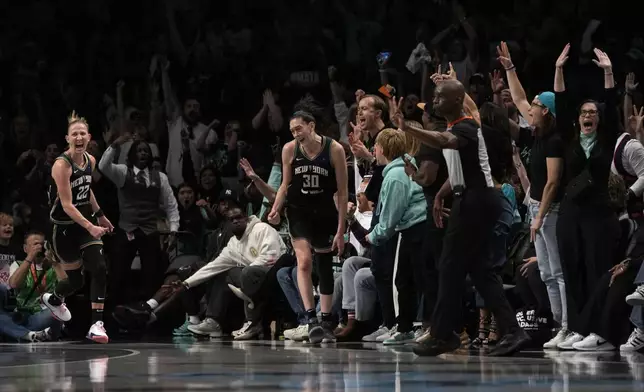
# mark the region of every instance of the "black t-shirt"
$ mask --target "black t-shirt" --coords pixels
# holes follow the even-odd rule
[[[438,165],[438,171],[435,180],[431,185],[423,187],[424,192],[429,209],[431,209],[434,197],[448,178],[447,167],[442,151],[439,149],[433,148],[422,143],[420,149],[416,157],[417,165],[420,167],[423,162],[429,161]]]
[[[535,139],[531,128],[522,127],[519,131],[519,137],[516,143],[517,148],[518,146],[520,157],[522,162],[525,167],[529,167],[531,160],[531,150]],[[528,177],[530,174],[528,172]]]
[[[487,152],[481,130],[476,122],[470,118],[466,118],[449,125],[447,131],[453,134],[458,139],[458,146],[456,150],[448,149],[444,149],[443,152],[452,188],[459,185],[464,185],[467,190],[483,189],[494,186],[492,179]]]
[[[535,200],[540,201],[542,197],[544,188],[548,178],[546,158],[563,158],[565,153],[565,145],[560,135],[555,132],[540,137],[535,137],[531,151],[530,164],[530,197]],[[561,201],[564,193],[563,186],[558,186],[553,202]]]

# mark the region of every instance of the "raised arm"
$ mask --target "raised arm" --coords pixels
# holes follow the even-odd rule
[[[123,187],[127,173],[127,166],[125,165],[113,163],[115,159],[118,148],[125,139],[123,137],[119,137],[114,143],[107,148],[101,157],[98,166],[101,172],[119,188]]]
[[[574,121],[574,116],[572,112],[567,91],[565,86],[563,69],[569,57],[570,44],[567,44],[560,55],[556,62],[556,67],[554,83],[555,101],[555,111],[557,115],[556,127],[557,131],[563,137],[565,142],[570,141],[574,136],[574,129],[573,125]]]
[[[623,109],[624,123],[626,131],[631,132],[631,116],[633,116],[633,96],[636,91],[638,84],[635,79],[635,74],[631,72],[627,75],[625,83],[625,93],[623,101]],[[635,130],[633,128],[632,133],[635,134]]]
[[[516,73],[516,66],[513,64],[507,44],[505,42],[501,42],[500,46],[497,47],[498,59],[506,71],[506,76],[513,102],[521,114],[525,118],[529,118],[530,103]]]
[[[592,61],[604,71],[604,86],[605,90],[604,95],[604,99],[605,109],[603,114],[606,136],[610,136],[607,141],[611,146],[615,143],[620,132],[620,126],[619,117],[617,109],[618,105],[618,101],[617,92],[615,88],[615,82],[612,67],[612,62],[606,53],[596,48],[594,52],[597,59]]]
[[[562,92],[566,91],[564,78],[563,69],[569,57],[570,44],[567,44],[564,48],[562,52],[556,62],[556,67],[554,83],[554,92],[559,93],[557,92]],[[559,111],[556,112],[559,113]]]

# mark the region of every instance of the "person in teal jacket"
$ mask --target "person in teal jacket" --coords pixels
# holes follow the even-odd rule
[[[399,313],[397,331],[382,343],[386,345],[402,344],[414,341],[413,324],[416,317],[418,304],[416,289],[425,284],[423,275],[425,259],[421,251],[425,240],[426,202],[422,188],[405,173],[405,159],[409,159],[413,165],[413,158],[406,157],[409,147],[403,131],[392,129],[385,129],[379,133],[376,139],[375,154],[379,165],[385,165],[383,172],[383,179],[376,212],[379,216],[379,221],[366,237],[368,243],[378,245],[400,232],[400,242],[396,257],[391,264],[392,270],[397,260],[395,282],[398,293]]]

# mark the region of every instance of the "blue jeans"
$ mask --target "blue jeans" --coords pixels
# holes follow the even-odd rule
[[[279,284],[292,310],[296,313],[298,321],[301,325],[307,323],[306,316],[306,311],[302,302],[297,283],[297,267],[284,267],[279,270],[276,275]],[[333,314],[341,313],[342,307],[342,294],[341,290],[342,286],[341,281],[337,276],[335,280],[332,312]],[[318,300],[316,307],[316,312],[320,313],[320,304]]]
[[[543,223],[541,229],[536,233],[535,248],[537,260],[542,280],[546,286],[554,320],[559,323],[564,329],[568,327],[567,304],[566,289],[557,239],[556,229],[559,212],[559,203],[552,203],[549,210],[542,219]],[[534,200],[530,200],[529,209],[531,219],[534,219],[538,213],[540,206],[540,202]]]
[[[0,285],[0,335],[4,335],[16,340],[24,339],[30,331],[41,331],[50,327],[50,333],[53,339],[57,339],[60,335],[62,327],[62,323],[54,318],[50,310],[43,310],[34,314],[23,313],[22,317],[23,321],[21,324],[15,323],[11,313],[4,310],[4,306],[7,300],[8,290],[5,286]]]

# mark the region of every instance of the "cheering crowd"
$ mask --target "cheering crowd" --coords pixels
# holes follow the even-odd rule
[[[0,334],[5,340],[35,342],[84,337],[105,344],[111,337],[156,331],[162,334],[242,340],[280,338],[326,344],[342,341],[379,342],[386,346],[412,344],[417,355],[433,356],[465,347],[489,349],[489,355],[508,355],[526,348],[632,352],[644,348],[644,251],[640,225],[644,208],[644,114],[635,73],[614,74],[612,58],[600,49],[586,49],[588,83],[603,83],[602,91],[568,89],[566,68],[577,47],[566,44],[554,64],[554,82],[545,91],[526,93],[512,55],[512,43],[500,42],[494,51],[495,69],[487,76],[477,72],[476,32],[458,4],[453,7],[455,24],[429,41],[421,38],[404,66],[422,82],[415,95],[391,65],[393,53],[383,51],[375,57],[381,89],[350,89],[340,67],[327,67],[326,103],[309,86],[320,82],[320,73],[294,72],[287,83],[298,88],[267,87],[249,122],[233,108],[225,120],[204,121],[209,95],[198,91],[213,82],[205,75],[178,89],[175,68],[187,67],[186,50],[181,48],[173,6],[167,1],[165,18],[176,50],[172,55],[151,55],[146,92],[118,80],[114,100],[106,94],[104,118],[95,124],[68,108],[65,139],[38,140],[38,127],[24,110],[12,118],[10,135],[3,138],[4,212],[0,213]],[[148,95],[146,110],[125,104],[141,93]],[[461,30],[468,40],[453,39],[439,51],[440,41]],[[24,99],[43,109],[36,95]]]

